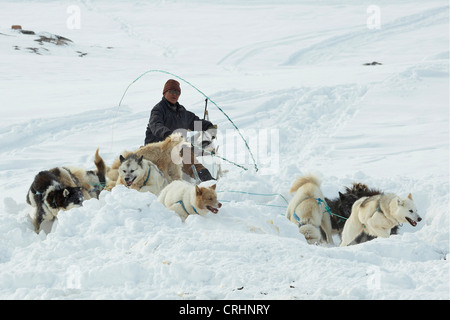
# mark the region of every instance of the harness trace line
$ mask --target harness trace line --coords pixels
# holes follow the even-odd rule
[[[109,191],[113,190],[111,188],[107,187],[107,184],[105,183],[98,183],[100,184],[92,183],[88,183],[96,188],[93,189],[94,192],[99,191],[105,190]]]
[[[227,190],[223,190],[225,191],[216,191],[216,193],[227,192],[234,193],[238,193],[251,195],[268,196],[279,196],[283,198],[287,205],[289,203],[285,197],[281,194],[273,193],[275,194],[266,194],[256,193],[241,191]],[[279,206],[282,207],[288,207],[286,206]],[[267,206],[271,206],[273,205],[269,205]]]
[[[323,205],[325,210],[324,212],[328,212],[330,215],[331,216],[335,216],[340,218],[344,220],[346,220],[349,218],[343,217],[332,212],[330,208],[324,200],[320,198],[317,198],[316,200],[319,205]]]
[[[217,108],[230,122],[237,131],[243,141],[245,145],[248,150],[253,162],[256,173],[259,170],[256,161],[252,152],[247,142],[243,136],[239,129],[227,114],[210,98],[204,93],[188,81],[181,77],[173,73],[163,70],[153,69],[144,72],[138,77],[128,85],[119,102],[114,119],[117,117],[118,111],[127,92],[130,87],[141,78],[148,73],[157,72],[173,76],[189,85],[213,104],[217,107]]]
[[[220,156],[215,153],[209,151],[205,149],[202,146],[194,145],[192,142],[191,145],[193,148],[197,148],[202,150],[202,152],[205,152],[214,157],[217,157],[222,160],[230,163],[242,169],[247,171],[249,169],[232,161]]]
[[[248,192],[241,191],[225,190],[223,191],[217,191],[217,193],[223,192],[238,193],[251,195],[268,196],[278,196],[282,197],[284,201],[288,204],[289,203],[285,197],[281,194],[264,194]],[[332,212],[330,208],[323,199],[319,198],[315,198],[315,201],[316,199],[318,205],[324,206],[324,212],[322,213],[327,213],[331,216],[335,216],[345,220],[349,219],[345,217],[343,217]],[[275,207],[287,208],[287,206],[275,205],[261,204],[257,204],[259,205]],[[300,223],[300,219],[296,213],[294,211],[293,215],[296,220]],[[228,200],[219,200],[225,202]]]
[[[317,204],[324,207],[324,209],[323,213],[327,213],[331,216],[335,216],[345,220],[349,219],[333,213],[330,208],[323,199],[319,198],[315,198],[315,199],[317,202]],[[294,210],[293,215],[293,217],[296,219],[299,224],[299,226],[302,226],[304,224],[301,224],[300,219]]]

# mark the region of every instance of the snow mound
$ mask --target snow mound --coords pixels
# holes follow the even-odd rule
[[[23,208],[21,218],[1,220],[3,237],[0,246],[0,260],[3,270],[0,276],[3,292],[14,292],[12,298],[103,298],[126,299],[142,298],[149,299],[252,299],[345,298],[368,299],[385,297],[406,299],[419,297],[426,292],[428,298],[441,298],[447,285],[443,282],[435,283],[437,278],[426,269],[431,268],[445,277],[444,269],[437,267],[446,263],[445,239],[423,239],[432,226],[426,226],[416,233],[405,233],[386,239],[379,239],[360,245],[346,248],[309,246],[300,234],[297,227],[278,212],[267,213],[263,206],[250,200],[243,202],[233,200],[222,207],[217,215],[191,216],[183,224],[177,214],[163,207],[152,193],[140,193],[120,185],[109,192],[103,191],[98,199],[85,200],[83,207],[60,213],[49,234],[41,233],[36,235],[26,214],[30,208]],[[15,205],[8,202],[10,210]]]

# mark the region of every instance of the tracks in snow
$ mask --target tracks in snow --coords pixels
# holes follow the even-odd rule
[[[336,30],[319,33],[323,39],[312,44],[308,44],[319,35],[317,31],[312,34],[303,34],[280,38],[267,41],[259,42],[236,49],[230,52],[218,61],[218,65],[232,65],[237,66],[251,61],[256,60],[267,52],[279,52],[278,64],[282,66],[291,66],[298,65],[313,64],[331,60],[344,51],[353,50],[367,45],[388,37],[395,36],[428,27],[448,23],[449,17],[448,6],[444,6],[426,10],[422,12],[395,19],[394,21],[383,24],[381,28],[377,30],[370,30],[364,25],[348,29],[339,35],[336,35]],[[297,47],[302,48],[289,54],[285,51]]]

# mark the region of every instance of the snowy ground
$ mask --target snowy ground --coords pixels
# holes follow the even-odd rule
[[[3,1],[0,12],[0,195],[0,299],[450,299],[449,228],[449,1],[346,1],[268,1],[175,1]],[[24,197],[37,172],[57,166],[74,165],[94,169],[93,158],[96,147],[109,165],[125,149],[132,150],[142,145],[151,107],[159,101],[163,84],[171,75],[150,71],[128,89],[120,108],[118,104],[127,86],[147,70],[166,70],[184,78],[210,97],[234,121],[248,141],[260,171],[255,172],[253,161],[229,120],[210,102],[210,117],[218,126],[222,155],[247,167],[247,171],[223,162],[228,172],[218,183],[219,198],[225,203],[217,216],[189,217],[185,223],[157,202],[155,196],[119,187],[68,212],[61,212],[50,234],[36,234],[28,217],[31,210]],[[344,248],[323,246],[309,246],[284,215],[289,188],[295,177],[310,172],[321,175],[324,195],[331,198],[355,181],[404,196],[411,192],[423,219],[416,228],[403,224],[399,235]],[[181,104],[202,116],[204,97],[182,80]],[[61,34],[74,42],[65,46],[35,42],[38,35]],[[15,23],[38,34],[25,36],[9,29]],[[376,60],[383,65],[367,66],[362,65]],[[275,194],[271,196],[250,195],[245,193]]]

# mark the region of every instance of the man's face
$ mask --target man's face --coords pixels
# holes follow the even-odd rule
[[[169,102],[173,104],[177,103],[178,99],[180,95],[180,92],[176,90],[168,90],[164,95],[165,99],[169,101]]]

